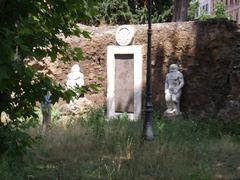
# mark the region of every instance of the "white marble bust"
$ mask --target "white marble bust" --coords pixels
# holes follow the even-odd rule
[[[67,82],[66,84],[68,89],[73,89],[79,86],[80,87],[82,87],[84,84],[84,77],[83,73],[80,72],[80,66],[77,64],[76,64],[72,66],[71,70],[72,71],[68,74],[67,79],[68,77]]]
[[[167,109],[164,113],[165,116],[172,116],[181,115],[180,106],[180,97],[182,92],[182,88],[184,85],[184,80],[183,75],[179,70],[179,68],[177,64],[171,64],[169,68],[169,72],[166,76],[165,85],[165,97],[167,108]]]
[[[115,35],[116,37],[116,41],[118,45],[123,46],[131,45],[132,44],[135,32],[133,27],[128,25],[122,25],[124,26],[120,26],[117,30]]]

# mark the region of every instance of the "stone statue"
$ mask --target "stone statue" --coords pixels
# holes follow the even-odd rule
[[[72,66],[71,71],[68,75],[67,78],[68,76],[67,82],[66,84],[68,89],[72,89],[73,90],[78,87],[82,87],[84,84],[84,77],[83,73],[80,72],[80,68],[79,64],[76,64]],[[72,112],[73,111],[75,107],[75,104],[77,99],[75,98],[74,98],[70,101],[69,108]],[[79,93],[76,92],[77,96],[79,96]]]
[[[177,64],[171,64],[169,68],[169,72],[166,76],[165,85],[165,97],[167,108],[168,109],[164,112],[164,116],[172,116],[181,115],[180,108],[180,98],[182,90],[181,90],[184,85],[184,80],[183,75],[179,70],[179,68]]]
[[[44,98],[41,104],[41,108],[43,117],[42,124],[42,134],[45,135],[49,128],[51,120],[51,95],[50,91],[47,91],[45,87],[44,89],[43,87],[44,93],[45,94],[43,98]]]
[[[67,82],[66,84],[68,89],[73,89],[79,86],[80,87],[82,87],[84,84],[84,77],[83,73],[80,72],[80,66],[77,64],[76,64],[72,66],[71,71],[68,75],[67,78],[68,76]]]

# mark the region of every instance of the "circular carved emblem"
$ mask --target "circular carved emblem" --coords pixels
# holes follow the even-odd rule
[[[121,26],[117,29],[116,34],[116,41],[118,45],[122,46],[126,46],[131,44],[133,40],[134,36],[134,28],[131,26]]]

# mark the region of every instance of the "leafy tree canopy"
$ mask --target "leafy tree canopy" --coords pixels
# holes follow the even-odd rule
[[[147,1],[145,0],[106,0],[104,1],[100,1],[99,0],[97,10],[98,8],[99,13],[98,15],[94,17],[91,23],[96,24],[102,23],[113,24],[127,24],[131,23],[138,24],[147,23]],[[171,21],[172,17],[173,4],[173,0],[154,0],[152,1],[153,5],[153,22],[162,22]]]
[[[27,64],[25,61],[26,58],[31,57],[38,59],[48,56],[54,61],[58,58],[64,61],[77,60],[82,57],[82,53],[80,49],[71,49],[69,45],[59,36],[67,37],[72,35],[89,37],[88,33],[80,30],[75,23],[80,20],[83,22],[88,20],[95,12],[95,0],[0,0],[0,77],[0,113],[5,112],[11,120],[6,123],[1,118],[0,125],[0,137],[1,141],[0,150],[0,154],[7,153],[16,154],[16,152],[22,153],[22,151],[25,147],[30,145],[29,137],[20,130],[26,128],[26,119],[32,117],[36,116],[34,109],[37,101],[42,101],[43,93],[42,88],[46,88],[52,92],[52,101],[55,102],[61,97],[67,101],[75,92],[68,90],[66,92],[62,86],[54,82],[47,76],[38,72]]]

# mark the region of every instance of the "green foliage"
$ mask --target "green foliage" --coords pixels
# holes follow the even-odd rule
[[[223,2],[218,0],[214,9],[215,17],[218,18],[228,18],[228,14],[227,16],[226,10],[224,6]]]
[[[98,8],[98,13],[99,13],[95,18],[94,16],[94,21],[105,22],[109,24],[128,24],[130,21],[132,14],[130,10],[130,8],[127,2],[127,0],[105,0],[107,1],[100,2]]]
[[[89,37],[88,33],[80,30],[76,23],[80,19],[83,21],[87,21],[95,11],[94,6],[95,0],[77,0],[73,1],[45,0],[39,0],[33,1],[23,0],[19,1],[13,0],[8,1],[2,0],[0,3],[0,47],[1,51],[0,56],[0,113],[5,112],[11,120],[3,123],[2,116],[0,120],[0,128],[1,144],[0,157],[4,155],[10,156],[15,155],[22,155],[29,146],[34,142],[32,138],[23,131],[25,129],[30,126],[27,119],[36,118],[37,114],[34,108],[37,102],[43,101],[44,93],[41,88],[47,88],[52,94],[52,103],[57,102],[60,97],[69,102],[71,96],[76,95],[73,91],[64,89],[61,85],[53,81],[46,75],[42,74],[27,64],[26,59],[32,57],[40,59],[49,55],[54,62],[58,58],[65,62],[71,60],[78,60],[84,56],[80,49],[73,49],[64,41],[62,37],[68,37],[72,35]]]
[[[0,132],[1,142],[2,140],[0,147],[0,154],[2,155],[4,154],[11,157],[15,157],[21,155],[25,152],[26,148],[25,150],[26,147],[31,147],[33,140],[31,137],[18,127],[21,126],[23,126],[23,123],[18,123],[10,122],[5,125],[2,123],[1,122],[0,128]]]
[[[195,18],[195,14],[198,10],[199,6],[199,2],[197,1],[190,1],[189,7],[188,10],[188,19],[190,20],[194,20]]]
[[[105,110],[103,109],[93,109],[83,116],[82,115],[81,122],[85,127],[89,127],[92,131],[95,137],[98,139],[104,135],[105,133],[104,129],[105,127],[106,121],[105,114]]]
[[[210,16],[212,15],[210,15],[205,11],[201,11],[200,16],[197,18],[200,20],[205,21],[211,18],[228,18],[229,20],[229,15],[227,13],[224,5],[222,1],[217,1],[217,2],[214,9],[214,15]]]
[[[114,119],[107,121],[105,115],[105,108],[93,110],[74,122],[67,128],[53,127],[41,144],[37,144],[34,149],[29,152],[25,158],[24,164],[25,164],[24,174],[35,179],[120,179],[138,179],[142,180],[149,179],[211,179],[221,173],[222,179],[236,179],[239,175],[238,169],[239,163],[240,144],[238,137],[240,137],[239,130],[239,122],[233,122],[225,123],[219,120],[213,119],[203,120],[167,119],[163,119],[160,114],[154,112],[154,128],[156,136],[154,141],[142,141],[143,122],[141,120],[137,122],[131,122],[127,120],[126,114]]]
[[[198,20],[205,21],[209,19],[210,18],[212,17],[205,11],[201,11],[200,16],[199,15]]]
[[[173,12],[172,13],[173,9],[173,6],[170,7],[165,10],[160,14],[159,14],[156,12],[154,13],[153,18],[153,23],[166,22],[170,22],[172,18]]]
[[[215,6],[214,9],[214,15],[212,16],[208,14],[209,13],[203,10],[200,13],[199,17],[196,19],[203,21],[205,21],[211,18],[229,18],[229,16],[228,16],[224,5],[222,1],[217,1]],[[198,1],[190,1],[190,5],[188,11],[188,19],[190,20],[194,20],[195,18],[195,14],[197,11],[199,7],[199,5]]]
[[[0,169],[1,179],[4,180],[12,180],[16,179],[17,176],[18,178],[18,180],[24,180],[23,176],[23,170],[21,162],[22,163],[24,162],[20,161],[18,161],[20,160],[15,158],[17,157],[11,158],[8,156],[2,156],[0,159]]]
[[[173,6],[170,4],[165,4],[161,9],[157,9],[157,7],[154,7],[153,11],[152,20],[153,23],[166,22],[172,21],[171,20],[172,16]],[[135,24],[142,24],[147,23],[148,17],[148,11],[146,6],[138,9],[137,8],[133,15],[132,20],[131,22]]]
[[[153,11],[152,22],[154,23],[167,22],[171,22],[173,14],[173,2],[172,0],[162,1],[156,0],[154,1],[153,2]]]
[[[147,23],[147,15],[148,17],[147,8],[147,1],[143,1],[139,0],[135,1],[129,0],[107,0],[105,1],[100,1],[98,4],[98,10],[99,14],[93,18],[92,23],[96,25],[97,24],[107,23],[108,24],[130,24],[128,23],[140,24]],[[154,0],[153,3],[153,13],[152,18],[154,23],[161,22],[171,21],[172,18],[173,4],[172,0],[164,1]]]
[[[135,24],[142,24],[147,23],[148,16],[147,12],[147,9],[148,8],[144,7],[140,9],[136,9],[135,14],[134,13],[131,21],[131,22]]]

